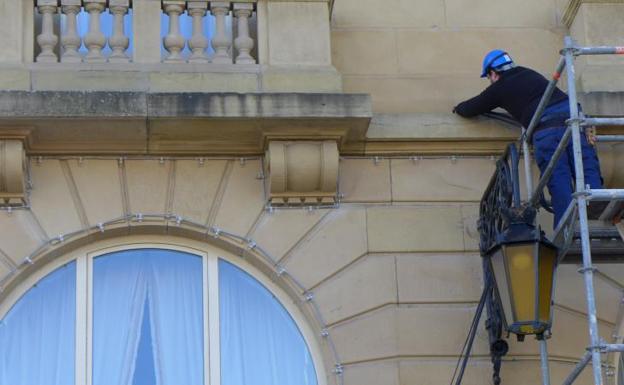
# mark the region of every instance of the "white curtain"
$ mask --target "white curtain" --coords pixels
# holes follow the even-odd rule
[[[181,384],[196,385],[203,385],[203,342],[202,263],[201,257],[173,251],[151,250],[147,252],[152,266],[149,284],[149,304],[151,311],[151,326],[156,366],[156,377],[158,385],[177,385]]]
[[[76,272],[75,263],[72,262],[56,270],[45,277],[21,297],[0,323],[0,384],[21,385],[74,385],[74,364]]]
[[[140,328],[147,291],[147,277],[144,258],[136,251],[131,250],[98,257],[94,260],[93,271],[93,385],[131,385],[133,377],[140,332]]]
[[[185,253],[156,249],[140,249],[124,251],[99,257],[94,262],[94,285],[93,374],[93,385],[134,385],[136,361],[143,318],[147,316],[144,309],[149,310],[153,359],[157,385],[201,385],[203,381],[202,261],[200,257]]]
[[[220,261],[219,266],[221,348],[221,385],[316,385],[317,381],[312,359],[304,339],[295,323],[280,303],[266,288],[253,278],[228,262]]]

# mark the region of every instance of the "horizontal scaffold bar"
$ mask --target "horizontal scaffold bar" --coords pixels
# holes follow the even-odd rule
[[[624,142],[624,135],[599,135],[595,137],[598,142]]]
[[[616,352],[624,352],[624,344],[607,344],[602,348],[603,352],[607,353]]]
[[[595,47],[582,47],[574,48],[573,51],[575,55],[603,55],[624,54],[624,46],[599,46]]]
[[[624,118],[618,117],[620,118],[585,118],[581,124],[584,126],[617,126],[624,125]]]
[[[591,189],[585,191],[589,194],[587,199],[592,200],[607,201],[617,199],[624,199],[624,189]]]

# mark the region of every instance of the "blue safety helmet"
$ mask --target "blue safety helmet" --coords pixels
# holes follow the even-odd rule
[[[515,65],[512,59],[507,52],[498,49],[490,51],[484,58],[482,69],[481,78],[485,78],[490,70],[494,70],[498,72],[502,72],[507,70],[513,68]]]

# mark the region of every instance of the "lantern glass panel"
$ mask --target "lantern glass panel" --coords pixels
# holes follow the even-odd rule
[[[535,243],[528,244],[514,244],[504,246],[507,263],[507,271],[511,287],[511,291],[513,302],[512,306],[515,313],[515,322],[531,321],[535,320],[536,312],[536,283],[535,260],[534,252],[535,250]]]
[[[542,244],[540,245],[539,260],[539,321],[546,323],[550,323],[553,282],[553,278],[557,255],[556,249]]]
[[[510,287],[507,278],[507,274],[505,264],[505,260],[502,247],[493,253],[490,260],[495,281],[495,286],[497,290],[503,310],[506,323],[509,324],[513,323],[514,319],[513,313],[511,307],[511,300]]]

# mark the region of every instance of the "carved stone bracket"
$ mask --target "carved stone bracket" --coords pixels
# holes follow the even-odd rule
[[[269,203],[274,206],[319,205],[330,205],[336,202],[337,194],[339,153],[336,141],[271,141],[268,145],[266,156],[265,170],[267,177],[267,189],[269,193]]]
[[[26,161],[23,141],[14,139],[0,139],[0,207],[5,206],[12,206],[26,203],[26,190],[25,181]]]

